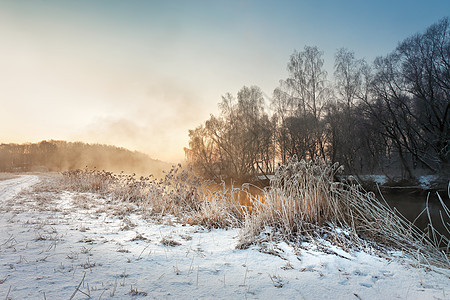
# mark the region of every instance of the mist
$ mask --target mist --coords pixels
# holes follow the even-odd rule
[[[369,61],[378,55],[395,47],[399,39],[429,24],[448,10],[445,4],[433,5],[424,2],[419,10],[407,5],[389,3],[391,9],[387,11],[378,3],[354,3],[351,10],[348,4],[330,2],[324,5],[332,8],[327,12],[318,6],[301,2],[284,5],[268,2],[241,1],[228,3],[202,2],[155,3],[151,1],[134,1],[128,5],[121,1],[4,1],[0,5],[0,128],[0,141],[4,143],[38,142],[51,139],[112,144],[147,153],[152,157],[173,162],[184,160],[183,148],[188,146],[188,130],[196,127],[215,112],[223,94],[236,92],[243,86],[258,85],[266,95],[271,95],[280,78],[285,78],[285,63],[293,49],[308,45],[316,45],[329,55],[330,62],[337,47],[344,44]],[[409,13],[398,13],[407,9]]]
[[[49,69],[45,67],[45,63],[36,69],[31,63],[24,66],[22,72],[29,75],[20,78],[8,77],[8,72],[0,73],[0,78],[6,85],[2,91],[3,97],[0,118],[4,124],[14,124],[9,130],[0,132],[0,141],[5,142],[36,142],[47,139],[54,139],[109,144],[143,152],[159,159],[171,162],[178,162],[184,159],[183,147],[187,145],[187,129],[196,126],[214,108],[208,107],[205,95],[195,93],[183,82],[178,83],[175,79],[157,79],[151,74],[144,75],[136,74],[130,70],[125,72],[120,76],[116,73],[108,75],[106,70],[96,66],[89,66],[89,61],[85,61],[75,68],[76,63],[60,64],[61,68]],[[7,66],[11,70],[15,69],[14,65]]]
[[[120,147],[98,144],[88,144],[80,142],[76,142],[56,141],[52,140],[50,141],[42,141],[38,143],[14,144],[0,144],[0,172],[45,172],[49,171],[54,172],[60,172],[79,169],[98,170],[103,170],[116,173],[123,172],[128,174],[135,173],[142,176],[154,175],[156,177],[161,177],[164,171],[169,169],[171,165],[162,161],[153,159],[147,155],[139,152],[134,152]]]
[[[146,153],[150,156],[164,161],[176,163],[184,159],[183,147],[188,143],[187,128],[194,127],[199,123],[198,117],[208,115],[204,105],[199,101],[200,97],[193,94],[188,88],[176,86],[169,82],[165,82],[145,87],[136,88],[134,102],[125,100],[116,104],[128,110],[123,117],[113,116],[96,117],[91,120],[88,125],[81,129],[79,133],[75,134],[71,139],[95,143],[111,144]]]

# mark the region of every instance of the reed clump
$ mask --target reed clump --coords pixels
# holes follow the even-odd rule
[[[294,157],[278,168],[268,188],[264,189],[264,203],[255,199],[255,203],[252,214],[248,215],[243,226],[239,247],[245,247],[262,239],[261,233],[269,228],[282,239],[293,242],[299,242],[306,239],[315,240],[324,238],[347,248],[372,249],[378,245],[403,251],[412,257],[416,258],[419,263],[449,268],[449,251],[450,243],[448,239],[433,229],[432,235],[425,234],[415,226],[387,205],[378,201],[373,193],[367,192],[358,184],[350,182],[336,182],[335,177],[341,169],[338,164],[332,164],[323,160],[299,161]],[[447,214],[448,210],[443,203]]]
[[[306,240],[316,243],[322,240],[326,240],[345,249],[356,249],[380,252],[390,248],[399,250],[416,259],[419,265],[436,266],[450,269],[449,253],[450,241],[434,229],[430,221],[429,233],[424,233],[385,203],[380,202],[373,193],[367,192],[355,181],[340,182],[335,178],[342,168],[337,164],[332,164],[323,160],[299,161],[295,157],[277,169],[269,187],[259,190],[259,196],[245,188],[218,186],[197,176],[190,168],[184,169],[180,165],[174,166],[160,180],[151,176],[137,178],[136,175],[116,174],[110,172],[94,170],[79,170],[64,172],[60,187],[70,190],[96,193],[115,202],[117,207],[133,205],[146,214],[153,216],[173,215],[182,222],[190,224],[198,224],[208,228],[242,227],[238,248],[245,248],[252,244],[265,241],[264,233],[270,230],[270,239],[277,238],[290,242],[299,243]],[[441,199],[444,213],[450,218],[450,212]],[[245,202],[250,202],[250,206],[243,205],[242,195],[246,195]],[[132,211],[127,209],[125,213]]]
[[[245,216],[248,212],[245,206],[240,202],[239,195],[242,191],[242,189],[233,187],[227,188],[223,182],[222,185],[213,188],[209,186],[201,190],[205,192],[201,194],[202,199],[201,202],[201,206],[199,210],[194,212],[186,219],[189,224],[196,224],[201,225],[207,228],[220,228],[237,227],[241,226]]]
[[[180,164],[172,167],[169,171],[164,173],[164,177],[160,179],[155,178],[151,175],[147,177],[123,174],[116,174],[101,170],[76,170],[63,172],[61,186],[69,190],[96,193],[119,203],[133,203],[146,213],[159,216],[170,215],[176,216],[183,222],[191,224],[199,224],[209,228],[224,228],[239,225],[244,219],[243,214],[244,210],[240,209],[241,205],[234,195],[237,191],[233,189],[229,190],[224,186],[212,192],[211,183],[194,174],[191,169],[183,169]]]
[[[117,178],[113,173],[102,170],[103,171],[95,170],[97,169],[92,170],[86,169],[82,170],[80,169],[68,171],[62,173],[63,177],[63,183],[64,187],[70,190],[75,190],[81,192],[88,192],[97,193],[101,195],[104,195],[108,193],[111,185],[116,182]]]

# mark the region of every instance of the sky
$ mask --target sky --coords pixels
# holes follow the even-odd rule
[[[47,0],[0,0],[0,143],[25,143],[51,139],[109,144],[143,152],[154,158],[175,163],[184,159],[183,148],[188,146],[188,130],[196,128],[213,114],[217,114],[221,96],[229,92],[235,95],[244,86],[256,85],[261,88],[269,100],[280,80],[287,78],[286,64],[294,50],[302,51],[305,46],[316,46],[324,52],[325,66],[331,78],[333,71],[334,55],[338,48],[345,47],[355,52],[356,56],[371,62],[378,56],[389,54],[404,39],[425,29],[450,14],[450,1],[361,0],[319,1],[230,1],[193,1]]]

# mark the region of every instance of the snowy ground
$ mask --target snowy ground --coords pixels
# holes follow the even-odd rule
[[[15,179],[0,181],[0,299],[128,299],[146,298],[169,299],[223,298],[232,299],[450,299],[450,278],[443,274],[416,268],[400,257],[388,259],[359,252],[348,253],[330,246],[328,254],[316,250],[310,244],[296,250],[285,243],[273,243],[244,250],[235,249],[238,240],[239,230],[216,230],[208,231],[196,226],[184,226],[169,218],[158,220],[147,220],[142,216],[131,213],[132,207],[124,205],[120,207],[108,200],[99,198],[95,195],[53,191],[42,186],[28,192],[19,192],[39,182],[38,176],[26,175]]]

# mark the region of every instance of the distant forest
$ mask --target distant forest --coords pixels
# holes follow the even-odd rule
[[[170,164],[157,160],[155,160],[144,154],[139,152],[133,152],[123,148],[112,146],[97,144],[88,144],[80,142],[76,142],[56,141],[53,140],[49,141],[42,141],[38,143],[14,144],[0,144],[0,172],[48,171],[62,171],[85,168],[111,171],[115,172],[136,173],[142,175],[151,175],[160,176],[163,170],[170,168]]]
[[[287,64],[288,78],[281,80],[268,103],[259,87],[243,87],[235,97],[231,94],[224,95],[219,105],[220,112],[218,116],[213,115],[199,127],[189,131],[189,147],[184,149],[189,163],[200,173],[207,177],[216,179],[232,178],[236,181],[246,181],[258,175],[273,173],[277,164],[295,155],[300,159],[323,159],[341,163],[347,174],[384,174],[393,178],[411,180],[425,174],[437,174],[447,182],[449,177],[450,42],[449,18],[445,18],[421,32],[403,40],[392,53],[378,57],[372,64],[357,58],[353,52],[344,48],[335,52],[334,73],[331,80],[324,68],[323,53],[316,47],[306,46],[302,52],[294,51]]]

